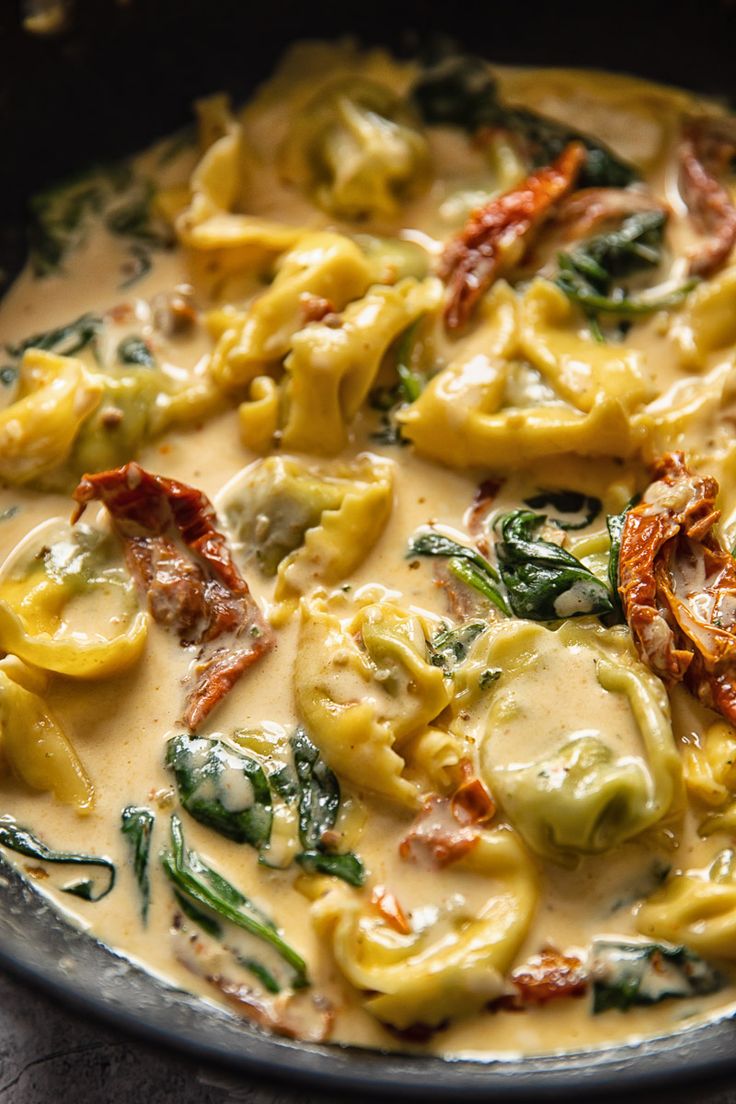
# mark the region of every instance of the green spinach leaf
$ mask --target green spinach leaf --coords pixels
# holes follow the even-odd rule
[[[568,490],[543,490],[538,493],[525,499],[524,503],[535,511],[550,506],[563,515],[576,514],[584,514],[583,519],[576,521],[569,520],[564,517],[556,517],[552,519],[559,528],[568,531],[574,531],[582,529],[591,524],[601,512],[602,506],[601,500],[593,496],[588,496],[576,491]]]
[[[63,326],[35,334],[15,344],[6,345],[7,352],[14,358],[20,359],[28,348],[35,348],[65,356],[72,356],[96,341],[103,324],[102,318],[92,313],[85,313],[73,321]]]
[[[416,534],[410,541],[407,552],[409,558],[416,555],[449,558],[448,567],[456,577],[488,598],[502,612],[509,615],[511,611],[505,598],[496,584],[501,580],[499,574],[477,549],[459,543],[435,531],[426,531]]]
[[[257,760],[216,739],[181,735],[170,738],[167,746],[166,765],[173,771],[182,805],[195,819],[233,840],[261,847],[270,839],[272,820],[272,805],[270,788],[265,774]]]
[[[136,806],[127,806],[121,813],[121,831],[127,837],[132,851],[134,871],[141,895],[141,912],[144,923],[146,923],[150,901],[150,882],[148,868],[152,833],[155,821],[154,813],[148,808]]]
[[[428,645],[429,661],[435,666],[441,667],[449,675],[465,661],[471,646],[476,639],[487,627],[485,623],[480,621],[471,621],[452,629],[445,629],[435,635]]]
[[[26,829],[19,826],[11,816],[0,817],[0,845],[24,856],[51,864],[73,866],[100,867],[105,873],[101,888],[91,877],[61,887],[63,892],[94,902],[101,900],[111,892],[115,884],[116,870],[111,860],[103,857],[71,852],[59,851],[51,848]]]
[[[546,621],[585,615],[610,613],[613,607],[608,589],[593,573],[571,554],[557,545],[536,536],[536,532],[546,520],[545,516],[519,509],[502,516],[495,524],[501,535],[495,544],[502,579],[507,591],[512,609],[516,616],[536,620]]]
[[[597,1014],[613,1009],[627,1012],[632,1006],[650,1005],[669,998],[680,998],[711,993],[723,987],[723,980],[713,968],[697,955],[681,946],[644,942],[629,942],[601,938],[593,941],[591,960],[593,983],[593,1013]]]
[[[146,342],[138,336],[131,335],[120,342],[117,348],[117,359],[124,364],[148,368],[155,368],[156,360]]]
[[[548,164],[555,159],[569,142],[577,139],[586,147],[586,157],[578,182],[578,187],[624,187],[637,179],[638,174],[633,167],[618,157],[604,144],[591,136],[527,109],[504,104],[499,98],[497,85],[484,61],[474,55],[444,54],[425,67],[412,89],[410,97],[426,123],[460,126],[472,134],[484,127],[505,129],[521,139],[534,166]]]
[[[304,729],[299,727],[291,740],[298,792],[299,837],[304,851],[295,858],[306,870],[334,875],[356,886],[362,885],[365,878],[365,869],[360,859],[352,853],[337,854],[325,842],[325,834],[333,829],[337,820],[341,797],[338,779],[322,758]]]
[[[261,912],[245,895],[202,860],[197,853],[186,848],[181,823],[178,817],[171,816],[171,847],[160,855],[163,869],[172,884],[179,899],[185,899],[195,912],[188,913],[199,922],[202,913],[233,924],[269,945],[292,970],[292,986],[299,989],[309,984],[306,962],[281,936],[274,923]]]

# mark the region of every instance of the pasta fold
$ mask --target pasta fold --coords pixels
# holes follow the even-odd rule
[[[270,620],[280,625],[294,612],[300,596],[317,585],[333,586],[347,577],[362,561],[382,534],[390,515],[393,498],[393,463],[366,453],[354,461],[324,472],[309,468],[290,457],[274,456],[258,461],[234,477],[221,493],[217,505],[246,556],[254,556],[265,575],[277,575],[274,597],[277,604]]]
[[[335,959],[343,974],[353,985],[369,994],[365,999],[364,1008],[381,1021],[402,1030],[418,1023],[434,1027],[446,1021],[474,1014],[505,991],[504,977],[528,930],[538,900],[535,868],[515,833],[502,829],[481,831],[477,845],[452,867],[487,886],[487,901],[475,915],[466,908],[442,915],[426,930],[400,934],[367,910],[360,896],[343,890],[330,892],[313,906],[313,919],[321,936],[329,940]]]
[[[44,676],[26,666],[13,656],[0,660],[0,764],[32,789],[51,792],[62,803],[75,806],[80,813],[90,812],[94,799],[94,788],[72,745],[59,722],[45,704],[40,695],[45,687]]]
[[[344,620],[339,617],[339,602],[317,596],[302,600],[298,660],[293,678],[298,713],[330,766],[344,779],[408,806],[416,805],[420,796],[419,787],[405,778],[404,742],[434,720],[451,699],[450,683],[441,670],[427,661],[425,630],[419,617],[390,602],[369,603]]]
[[[126,570],[112,559],[112,539],[83,525],[72,527],[60,519],[52,519],[33,530],[0,569],[0,648],[37,667],[71,677],[87,679],[104,678],[130,668],[140,657],[147,638],[148,618],[138,607],[134,585]],[[111,636],[99,629],[100,621],[113,629]]]

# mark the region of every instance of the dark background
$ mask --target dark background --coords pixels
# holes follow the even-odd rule
[[[0,0],[0,247],[6,269],[17,264],[22,236],[19,232],[25,200],[32,191],[96,159],[104,160],[143,147],[148,141],[189,121],[192,98],[224,87],[241,97],[267,74],[285,43],[296,38],[354,34],[368,42],[383,42],[405,53],[432,34],[447,34],[494,61],[549,65],[584,65],[623,70],[736,99],[736,4],[731,0],[668,2],[640,0],[544,0],[446,0],[442,3],[375,0],[328,2],[309,0],[72,0],[67,30],[49,38],[25,33],[20,10],[34,0]]]

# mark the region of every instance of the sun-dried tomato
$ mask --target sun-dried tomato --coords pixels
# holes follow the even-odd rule
[[[517,187],[494,199],[471,215],[463,229],[446,247],[440,262],[439,273],[448,286],[448,297],[445,312],[445,324],[449,330],[458,329],[466,323],[477,303],[496,279],[521,261],[541,224],[557,203],[572,189],[585,157],[585,149],[580,142],[571,142],[553,164],[534,171]]]
[[[727,190],[718,178],[730,164],[736,152],[736,129],[732,121],[715,117],[703,117],[688,121],[680,148],[680,190],[694,226],[704,239],[690,257],[689,272],[694,275],[709,276],[727,260],[736,242],[736,209]]]
[[[619,563],[619,589],[627,621],[642,659],[667,683],[683,681],[702,703],[721,712],[731,722],[736,724],[736,565],[730,553],[722,548],[712,529],[721,515],[715,504],[719,488],[716,479],[694,475],[686,465],[683,453],[666,454],[653,468],[654,480],[638,505],[627,513],[622,535]]]
[[[90,501],[100,500],[110,513],[114,529],[123,542],[128,566],[140,589],[146,594],[153,619],[178,634],[183,643],[204,645],[184,708],[183,721],[195,731],[251,665],[273,647],[273,636],[231,556],[225,537],[216,527],[216,516],[210,501],[202,492],[185,484],[148,472],[134,462],[120,468],[84,477],[73,494],[78,504],[73,520],[77,521]]]
[[[582,996],[587,990],[589,983],[588,971],[579,957],[573,954],[564,954],[553,948],[549,947],[534,955],[522,966],[514,970],[511,975],[511,982],[517,994],[511,999],[522,1004],[542,1004],[554,999]]]
[[[373,890],[371,897],[371,903],[388,925],[401,934],[407,935],[411,933],[411,926],[403,908],[395,895],[384,886],[378,884]]]

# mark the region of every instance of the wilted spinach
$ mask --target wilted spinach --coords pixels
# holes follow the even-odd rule
[[[143,339],[135,335],[131,335],[120,342],[117,348],[117,359],[127,365],[149,368],[155,367],[156,361],[149,347]]]
[[[240,928],[271,946],[291,969],[293,973],[292,987],[299,988],[309,984],[306,964],[299,954],[281,937],[273,922],[233,885],[203,861],[197,853],[186,848],[181,823],[178,817],[171,816],[171,848],[161,854],[161,862],[165,873],[172,883],[180,903],[186,900],[188,907],[187,914],[201,924],[203,913],[206,920],[211,914]],[[209,928],[202,924],[210,934],[219,934],[215,919],[210,919]],[[259,965],[259,978],[266,968]],[[249,960],[243,960],[245,966]]]
[[[340,787],[336,776],[324,761],[304,729],[299,727],[291,740],[291,745],[296,776],[300,843],[305,850],[295,858],[308,871],[332,874],[356,886],[362,885],[365,878],[365,870],[359,858],[351,853],[337,854],[325,841],[325,834],[333,829],[337,820],[340,803]]]
[[[92,313],[85,313],[68,324],[35,334],[15,344],[6,344],[6,350],[11,356],[19,360],[27,349],[35,348],[65,356],[72,356],[96,341],[103,324],[102,318]]]
[[[543,509],[549,506],[553,507],[559,514],[567,515],[574,514],[584,514],[583,518],[578,521],[573,521],[563,517],[556,517],[552,519],[559,528],[568,531],[574,531],[582,529],[591,524],[599,514],[602,508],[601,500],[593,496],[588,496],[576,491],[568,490],[543,490],[538,493],[524,499],[525,504],[535,510]]]
[[[650,211],[629,215],[617,230],[592,237],[569,252],[558,254],[559,273],[555,282],[568,297],[582,307],[594,321],[598,314],[643,315],[679,305],[697,281],[689,280],[666,294],[654,298],[630,297],[617,282],[621,278],[661,263],[666,215],[664,211]]]
[[[260,847],[267,843],[270,837],[272,821],[271,791],[265,773],[257,760],[215,739],[180,735],[171,738],[167,746],[166,765],[173,771],[183,808],[197,820],[231,839]]]
[[[435,531],[427,531],[415,535],[410,541],[407,552],[407,558],[416,555],[448,558],[448,568],[458,579],[485,596],[502,612],[508,615],[511,611],[506,600],[496,584],[501,580],[499,574],[477,549],[459,543]]]
[[[593,941],[591,959],[593,986],[593,1013],[597,1014],[613,1009],[625,1012],[633,1006],[653,1004],[665,999],[708,994],[722,987],[723,981],[717,972],[699,956],[683,947],[663,944],[628,942],[609,939],[597,939]]]
[[[435,635],[428,644],[429,659],[432,664],[441,668],[449,675],[460,665],[464,662],[467,657],[470,647],[477,638],[487,627],[485,623],[480,621],[471,621],[452,629],[445,629]]]
[[[154,813],[145,807],[127,806],[121,813],[121,831],[128,838],[133,856],[133,866],[141,897],[141,912],[144,923],[146,923],[150,901],[150,883],[148,869],[152,832],[155,821]]]
[[[593,614],[611,613],[613,607],[607,587],[572,554],[555,544],[535,535],[545,521],[545,516],[519,509],[503,515],[495,524],[500,536],[495,545],[502,580],[507,592],[515,616],[542,621]]]
[[[578,187],[624,187],[638,178],[636,170],[596,139],[564,124],[527,109],[506,104],[499,99],[498,88],[484,61],[473,55],[444,54],[424,68],[411,91],[412,102],[427,123],[461,126],[471,134],[485,127],[506,129],[522,141],[534,166],[548,164],[557,157],[568,143],[574,140],[582,142],[586,149],[586,158],[578,180]]]
[[[92,878],[88,878],[61,886],[63,892],[91,902],[99,901],[109,894],[115,885],[116,873],[114,864],[107,858],[77,853],[54,850],[40,840],[28,830],[19,826],[12,818],[7,816],[0,819],[0,845],[30,858],[52,864],[75,866],[100,867],[105,871],[106,880],[100,890]]]

